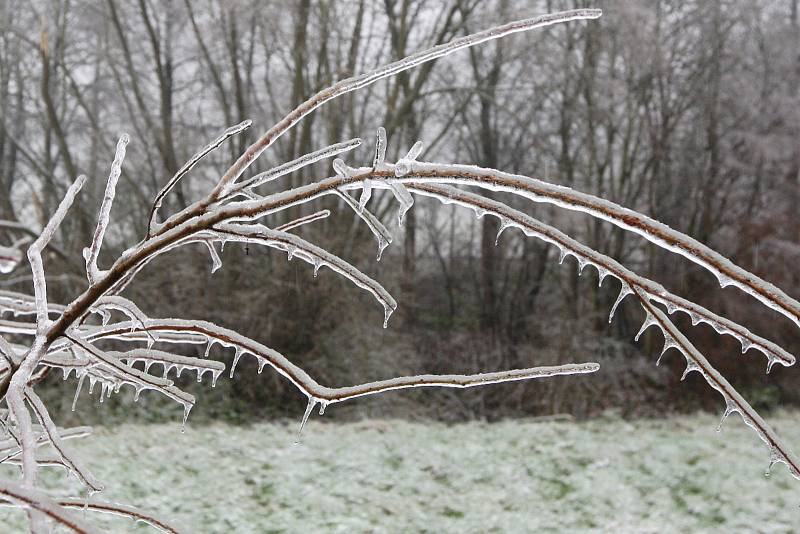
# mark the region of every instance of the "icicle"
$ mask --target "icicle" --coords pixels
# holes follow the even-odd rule
[[[678,348],[678,346],[674,339],[665,333],[664,338],[664,345],[660,354],[656,362],[656,366],[659,366],[662,358],[667,351],[671,348]]]
[[[680,381],[684,381],[688,374],[693,371],[697,371],[702,373],[701,368],[692,360],[687,360],[687,365],[682,375]]]
[[[378,248],[376,260],[379,261],[381,260],[383,252],[389,245],[390,243],[385,239],[381,237],[380,237],[378,241]]]
[[[405,186],[401,183],[389,182],[390,187],[396,199],[400,205],[398,212],[398,225],[402,227],[404,223],[405,216],[414,204],[414,198]]]
[[[602,287],[603,282],[606,277],[610,274],[609,271],[602,267],[598,266],[596,266],[598,271],[598,287]]]
[[[764,474],[765,477],[768,478],[771,476],[771,469],[776,463],[781,462],[786,463],[777,452],[774,447],[770,447],[770,459],[767,467]]]
[[[231,368],[229,376],[229,378],[233,378],[236,368],[241,357],[243,352],[240,348],[236,348]]]
[[[766,372],[768,375],[774,365],[778,360],[773,356],[769,356],[768,358]]]
[[[558,263],[562,265],[567,256],[567,250],[563,248],[559,248],[559,258]]]
[[[383,324],[383,328],[386,329],[388,326],[388,321],[394,310],[395,309],[388,306],[384,306],[384,310],[385,316]]]
[[[578,263],[578,276],[581,276],[584,269],[588,263],[584,258],[580,256],[576,256],[576,259]]]
[[[71,407],[71,411],[74,412],[76,408],[77,401],[79,397],[86,374],[85,373],[80,375]]]
[[[205,359],[209,359],[210,351],[215,341],[213,338],[209,338],[205,351],[204,356]]]
[[[298,444],[301,442],[301,438],[304,427],[313,409],[317,403],[317,399],[313,397],[309,397],[307,406],[300,425],[296,442],[294,443]]]
[[[222,372],[222,370],[212,370],[212,388],[216,386],[217,381]]]
[[[186,424],[188,417],[193,405],[189,403],[184,403],[183,405],[184,409],[183,416],[182,420],[181,433],[185,433],[186,428]]]
[[[622,285],[619,294],[612,307],[609,316],[609,323],[611,323],[618,307],[625,297],[633,293],[633,292],[630,288],[626,283],[622,282]]]
[[[716,429],[716,432],[721,432],[722,426],[724,422],[727,418],[729,416],[733,413],[738,411],[734,405],[730,401],[726,399],[726,407],[722,417]]]
[[[729,277],[721,273],[715,273],[718,279],[719,284],[721,288],[724,288],[730,285],[734,284],[733,280]]]
[[[208,249],[212,259],[212,266],[211,273],[213,274],[222,267],[222,262],[220,257],[211,241],[204,241]]]
[[[362,191],[360,196],[358,206],[360,211],[364,212],[363,211],[365,208],[372,195],[372,187],[371,180],[365,178],[362,183]]]
[[[647,328],[651,326],[656,323],[655,318],[648,312],[645,320],[635,337],[634,340],[638,342],[641,336]]]
[[[501,235],[504,231],[504,230],[510,226],[510,225],[506,223],[502,223],[497,233],[495,242],[495,246],[498,246]]]
[[[258,371],[257,369],[258,374],[261,374],[268,361],[267,359],[259,356],[257,359],[258,365]]]
[[[322,261],[316,258],[315,258],[313,262],[313,274],[314,278],[317,278],[318,276],[319,271],[323,263]]]

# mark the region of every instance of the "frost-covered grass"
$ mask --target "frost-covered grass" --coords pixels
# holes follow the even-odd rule
[[[243,427],[220,425],[190,427],[181,435],[178,425],[130,425],[98,430],[93,438],[70,443],[108,486],[105,497],[154,510],[194,533],[341,532],[504,532],[557,531],[586,532],[793,532],[800,526],[800,482],[793,480],[783,466],[776,466],[770,479],[763,475],[769,457],[763,443],[734,416],[729,419],[719,434],[714,431],[719,420],[709,414],[629,422],[609,417],[581,423],[520,421],[450,425],[393,421],[369,421],[343,424],[312,417],[305,430],[302,445],[295,445],[297,421]],[[769,418],[791,444],[800,444],[797,413],[785,412]],[[2,532],[21,532],[23,512],[0,509]],[[125,519],[103,524],[109,532],[144,532]],[[48,481],[65,479],[50,468],[44,475]]]

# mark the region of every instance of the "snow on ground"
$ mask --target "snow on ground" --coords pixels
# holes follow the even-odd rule
[[[763,476],[768,459],[766,447],[734,416],[727,421],[721,433],[714,432],[719,420],[709,414],[656,420],[624,421],[609,417],[580,423],[524,421],[446,425],[387,420],[329,424],[315,415],[305,429],[302,444],[295,445],[297,422],[235,426],[191,426],[181,435],[178,425],[129,425],[97,430],[95,436],[70,444],[106,484],[105,498],[156,510],[191,533],[358,532],[755,532],[796,532],[800,527],[800,481],[793,480],[783,466],[776,466],[770,478]],[[800,445],[797,413],[785,412],[770,418],[779,433],[797,450]],[[24,513],[0,509],[2,532],[21,532]],[[131,521],[115,519],[101,524],[110,532],[145,532]],[[60,471],[47,470],[46,481],[64,481]],[[7,467],[0,476],[13,476]]]

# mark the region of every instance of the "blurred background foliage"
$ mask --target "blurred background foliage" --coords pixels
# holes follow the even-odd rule
[[[389,133],[388,157],[395,160],[418,138],[425,142],[424,160],[475,164],[533,176],[599,195],[652,216],[700,240],[794,296],[800,295],[800,34],[797,0],[621,0],[590,3],[605,10],[601,21],[564,24],[486,44],[424,66],[343,97],[302,122],[265,154],[256,171],[356,135],[367,141],[347,158],[350,164],[369,164],[376,127],[383,125]],[[296,104],[333,81],[496,23],[589,4],[582,1],[474,0],[293,1],[7,0],[0,2],[0,216],[39,229],[75,175],[83,172],[91,178],[56,245],[73,260],[54,255],[46,259],[52,300],[65,303],[85,286],[80,250],[89,243],[117,137],[124,130],[132,136],[101,262],[107,262],[142,237],[153,195],[192,154],[227,127],[250,117],[254,127],[214,152],[183,181],[164,207],[170,213],[201,195],[247,145]],[[274,252],[229,245],[223,252],[224,268],[212,275],[205,247],[186,247],[155,260],[126,292],[150,316],[206,319],[230,327],[282,352],[325,385],[344,385],[412,373],[469,373],[565,362],[598,361],[600,373],[474,389],[390,393],[329,410],[333,417],[392,416],[452,420],[569,413],[583,418],[614,408],[629,416],[661,414],[668,410],[722,409],[719,397],[693,374],[680,384],[684,361],[673,351],[655,368],[662,338],[652,332],[632,342],[643,318],[635,306],[623,304],[611,325],[606,318],[620,287],[613,280],[598,288],[593,268],[579,276],[573,258],[559,265],[557,251],[510,229],[496,241],[497,221],[420,199],[398,229],[391,195],[375,196],[370,205],[395,233],[395,241],[377,263],[373,238],[348,210],[328,199],[306,209],[333,208],[336,216],[299,230],[311,241],[329,248],[379,280],[401,303],[387,330],[381,329],[382,311],[367,295],[324,269],[316,279],[310,267]],[[721,290],[713,276],[616,228],[584,216],[498,196],[682,295],[740,322],[797,354],[800,336],[789,321],[732,289]],[[192,418],[245,422],[301,413],[305,402],[285,380],[245,359],[232,380],[221,378],[215,389],[181,378],[200,399]],[[678,322],[715,365],[760,409],[799,402],[797,375],[779,366],[766,376],[763,357],[684,318]],[[52,375],[46,394],[60,422],[179,418],[178,408],[149,395],[134,406],[130,391],[95,407],[84,390],[77,415],[68,415],[75,383]],[[320,164],[283,179],[276,187],[288,187],[329,176],[331,168]],[[0,283],[6,290],[29,291],[24,267]],[[211,355],[230,363],[232,355],[217,347]],[[0,235],[3,244],[19,236],[10,231]]]

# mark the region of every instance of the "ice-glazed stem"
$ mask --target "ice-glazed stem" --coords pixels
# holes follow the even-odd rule
[[[234,186],[230,187],[225,191],[225,195],[232,195],[238,192],[248,189],[252,189],[317,162],[327,158],[330,158],[351,150],[361,145],[362,140],[357,137],[348,141],[334,144],[319,150],[307,154],[262,173],[260,173],[249,179]]]
[[[381,67],[371,72],[342,80],[319,92],[298,106],[271,128],[246,151],[227,171],[220,180],[210,197],[214,201],[220,199],[255,160],[282,135],[301,119],[319,107],[337,97],[362,88],[375,82],[460,50],[491,40],[501,38],[510,34],[531,30],[559,23],[584,19],[598,19],[603,13],[598,9],[576,9],[512,22],[459,38],[444,44],[438,45]]]
[[[67,468],[74,473],[77,477],[90,491],[97,492],[102,491],[103,485],[75,458],[67,451],[62,440],[55,424],[52,420],[44,404],[32,389],[28,388],[25,393],[26,398],[37,417],[49,440],[55,450],[58,454],[60,459]]]
[[[213,141],[207,145],[186,162],[176,173],[164,187],[160,190],[156,196],[150,213],[148,225],[148,237],[152,235],[156,230],[158,211],[161,207],[164,199],[180,180],[204,157],[231,137],[249,128],[252,123],[252,120],[246,120],[238,124],[227,129]]]
[[[121,173],[121,168],[126,152],[126,148],[130,140],[128,134],[123,134],[116,145],[116,149],[99,214],[97,224],[90,247],[84,249],[84,255],[88,280],[92,285],[102,276],[97,266],[97,261],[110,218],[110,212],[114,201],[117,184]]]
[[[776,462],[785,463],[793,477],[800,479],[800,461],[782,441],[774,431],[736,390],[708,361],[673,323],[666,314],[650,302],[642,291],[636,290],[636,295],[648,314],[649,323],[659,328],[667,341],[665,347],[673,347],[678,349],[687,360],[687,372],[693,370],[700,372],[707,383],[721,394],[726,404],[726,415],[735,411],[739,413],[745,423],[750,426],[768,447],[770,452],[770,466]]]
[[[64,507],[44,493],[6,480],[0,480],[0,496],[19,506],[30,509],[49,518],[78,534],[100,534],[103,532],[86,523],[81,517],[68,511]]]
[[[741,343],[743,351],[750,348],[760,351],[767,357],[768,365],[779,363],[784,366],[792,366],[796,360],[794,356],[776,344],[752,333],[747,328],[668,291],[661,285],[631,271],[615,260],[579,242],[555,228],[501,202],[467,191],[444,185],[408,183],[407,187],[415,193],[458,205],[498,217],[501,221],[501,228],[517,227],[527,235],[535,237],[558,247],[562,258],[568,255],[574,255],[579,262],[592,265],[597,268],[601,279],[609,275],[619,280],[622,285],[619,298],[612,309],[612,314],[622,298],[633,293],[633,288],[642,289],[650,300],[663,304],[671,311],[681,311],[689,315],[693,323],[702,322],[712,326],[718,333],[731,335]]]
[[[37,239],[31,244],[27,252],[28,259],[31,265],[37,314],[37,331],[42,335],[49,325],[48,316],[48,308],[46,282],[42,258],[42,252],[51,240],[74,200],[86,181],[86,175],[79,175],[68,189],[57,209],[48,222]]]
[[[590,373],[599,369],[597,363],[570,364],[469,375],[425,375],[401,377],[346,387],[332,388],[321,385],[303,369],[275,350],[234,331],[206,321],[191,321],[172,319],[149,319],[145,328],[153,333],[168,332],[173,334],[188,333],[197,334],[224,346],[234,348],[238,354],[253,355],[261,365],[269,365],[295,385],[306,396],[330,404],[385,391],[418,387],[449,387],[464,388],[487,384],[564,375]],[[118,339],[129,335],[142,328],[136,322],[98,328],[87,334],[86,340],[94,342],[103,339]]]
[[[137,521],[143,522],[167,534],[180,534],[180,530],[161,518],[149,512],[143,511],[135,507],[113,502],[100,501],[91,499],[56,499],[55,503],[62,507],[70,509],[85,510],[101,513],[105,513],[127,518]]]

